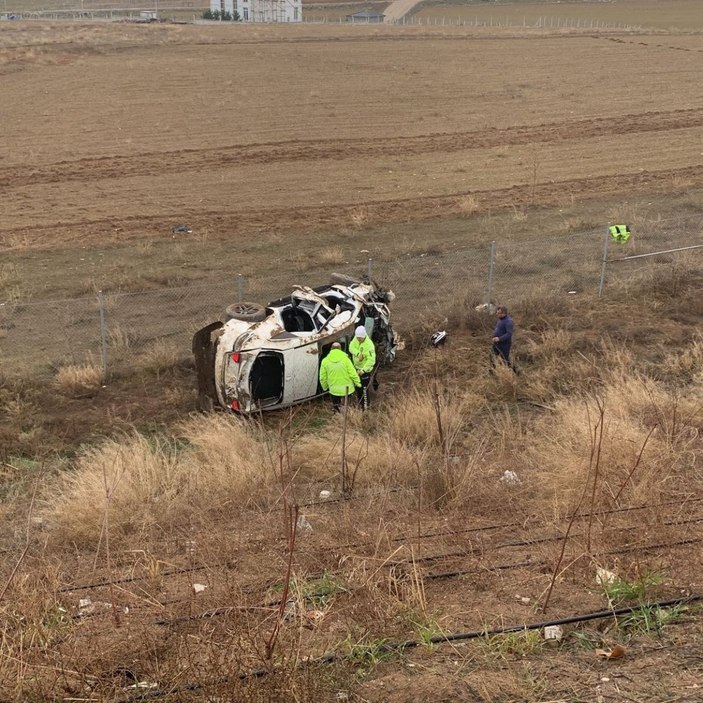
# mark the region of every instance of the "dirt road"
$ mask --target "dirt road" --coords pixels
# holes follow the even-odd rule
[[[410,12],[415,7],[421,4],[422,0],[395,0],[390,3],[384,11],[385,16],[384,21],[387,23],[395,23]]]

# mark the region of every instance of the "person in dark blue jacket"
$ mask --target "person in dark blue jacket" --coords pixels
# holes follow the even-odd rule
[[[492,340],[493,343],[492,350],[495,362],[499,358],[503,360],[509,367],[515,371],[515,369],[510,359],[510,354],[514,325],[512,317],[508,313],[508,308],[504,305],[500,305],[496,309],[497,322],[493,333]]]

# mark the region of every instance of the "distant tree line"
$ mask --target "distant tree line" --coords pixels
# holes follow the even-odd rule
[[[237,11],[230,13],[229,11],[225,11],[206,9],[202,14],[202,18],[207,20],[226,21],[235,21],[233,22],[241,21],[241,17]]]

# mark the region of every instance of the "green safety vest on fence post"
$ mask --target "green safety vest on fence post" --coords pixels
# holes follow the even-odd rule
[[[619,243],[625,243],[629,240],[630,236],[630,230],[628,225],[611,225],[609,228],[609,232],[613,240]]]

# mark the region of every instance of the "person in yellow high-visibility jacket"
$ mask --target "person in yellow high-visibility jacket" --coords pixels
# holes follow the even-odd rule
[[[339,412],[343,399],[352,394],[354,390],[361,387],[361,382],[358,374],[348,355],[343,351],[339,342],[334,342],[329,352],[321,362],[319,374],[320,385],[324,391],[328,392],[331,397],[334,411]]]
[[[359,375],[361,382],[361,386],[357,391],[357,396],[361,406],[365,411],[369,406],[369,402],[368,387],[371,381],[376,362],[376,353],[374,343],[369,337],[364,326],[360,324],[355,331],[355,336],[349,345],[349,352],[352,358],[353,364]]]

